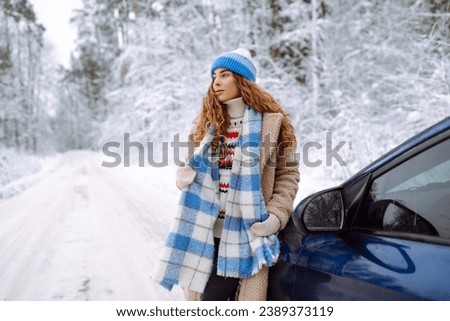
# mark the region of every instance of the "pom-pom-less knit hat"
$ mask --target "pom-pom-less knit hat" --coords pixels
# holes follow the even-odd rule
[[[256,67],[254,63],[248,50],[242,48],[229,52],[225,52],[216,57],[211,67],[211,78],[216,68],[223,68],[229,70],[246,78],[254,82],[256,79],[257,72]]]

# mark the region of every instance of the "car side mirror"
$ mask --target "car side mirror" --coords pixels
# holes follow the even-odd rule
[[[306,229],[307,230],[312,232],[325,231],[338,231],[343,228],[344,220],[344,206],[342,192],[341,188],[336,188],[320,192],[308,198],[304,204],[301,204],[302,208],[300,214],[301,221]]]

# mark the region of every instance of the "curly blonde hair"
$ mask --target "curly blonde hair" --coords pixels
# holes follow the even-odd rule
[[[284,115],[282,122],[278,141],[282,146],[283,151],[287,147],[295,149],[297,143],[294,129],[286,113],[272,96],[255,83],[237,74],[232,73],[235,78],[244,103],[252,108],[256,111],[262,113],[280,113]],[[213,146],[216,147],[225,141],[225,134],[230,125],[230,117],[226,109],[216,96],[213,87],[213,79],[203,100],[201,109],[195,129],[193,138],[196,145],[200,143],[211,125],[215,125],[215,135],[213,141]]]

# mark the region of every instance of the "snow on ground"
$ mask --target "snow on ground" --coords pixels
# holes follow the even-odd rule
[[[151,280],[151,275],[177,209],[179,193],[175,185],[175,169],[173,165],[159,168],[145,167],[124,167],[108,168],[101,166],[102,161],[109,161],[100,152],[75,151],[57,155],[46,164],[40,172],[25,177],[4,187],[3,192],[11,191],[10,198],[0,202],[0,300],[183,300],[181,290],[176,287],[171,293]],[[302,167],[300,190],[297,196],[296,202],[313,192],[329,186],[320,177],[321,169]]]
[[[169,292],[150,279],[155,264],[176,209],[178,193],[174,184],[174,170],[170,168],[106,168],[101,166],[101,155],[90,152],[69,152],[61,156],[61,162],[47,176],[18,195],[0,203],[0,300],[179,300],[183,297],[179,288]]]
[[[18,153],[11,152],[8,153],[12,155],[9,160],[9,164],[0,164],[0,175],[5,176],[12,176],[0,182],[0,203],[5,200],[15,196],[21,193],[43,179],[44,179],[56,169],[58,168],[61,162],[61,157],[57,154],[52,156],[44,157],[25,155],[21,155]],[[4,148],[0,152],[5,153]]]

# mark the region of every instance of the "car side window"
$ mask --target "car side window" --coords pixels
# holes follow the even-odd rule
[[[363,203],[354,223],[355,227],[387,232],[427,235],[450,240],[450,138],[432,147],[404,162],[373,180],[370,190]]]

